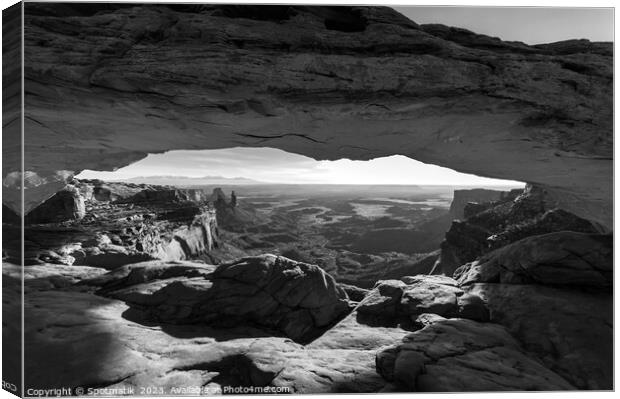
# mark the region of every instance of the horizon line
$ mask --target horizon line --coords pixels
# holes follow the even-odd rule
[[[304,185],[318,185],[341,186],[453,186],[476,187],[511,187],[525,185],[528,183],[524,182],[520,182],[512,184],[454,184],[446,183],[442,184],[426,183],[323,183],[319,182],[305,183],[263,182],[243,184],[223,183],[216,183],[194,184],[197,186],[250,186],[273,185],[293,185],[297,186]],[[127,179],[112,180],[75,178],[78,180],[98,180],[113,183],[127,183],[123,180],[129,180]],[[130,182],[128,183],[137,184],[161,185],[163,184]]]

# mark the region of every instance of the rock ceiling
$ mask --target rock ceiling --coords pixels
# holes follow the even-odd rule
[[[205,149],[241,146],[273,147],[321,159],[368,159],[395,154],[483,176],[543,184],[562,207],[612,229],[613,73],[612,44],[578,40],[535,46],[501,40],[442,25],[418,25],[390,9],[381,7],[323,7],[178,5],[172,6],[55,5],[27,3],[25,15],[25,208],[26,212],[61,188],[68,177],[85,169],[108,170],[128,165],[152,153],[178,149]],[[19,118],[4,117],[4,203],[19,210],[19,139]],[[20,88],[15,84],[5,89],[5,101],[15,103]]]

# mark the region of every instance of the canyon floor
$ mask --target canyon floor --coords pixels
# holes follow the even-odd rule
[[[437,256],[436,252],[451,221],[450,206],[453,188],[449,187],[389,186],[344,186],[312,185],[306,186],[266,185],[249,187],[233,187],[228,190],[236,189],[241,198],[233,216],[218,218],[222,248],[210,253],[216,262],[227,261],[243,256],[270,253],[281,255],[295,260],[318,265],[342,283],[348,283],[365,288],[372,288],[376,281],[387,278],[397,269],[409,266],[427,272]]]
[[[77,180],[34,212],[26,225],[24,289],[26,389],[68,388],[93,392],[150,395],[240,393],[297,393],[612,389],[612,239],[587,221],[548,205],[544,190],[531,186],[506,192],[422,187],[327,188],[294,186],[269,187],[183,188]],[[17,260],[15,225],[5,208],[3,267],[3,310],[8,317],[19,317],[22,269]],[[20,334],[18,324],[3,325],[5,354],[20,350],[10,342]],[[63,220],[49,220],[49,215],[63,215]]]

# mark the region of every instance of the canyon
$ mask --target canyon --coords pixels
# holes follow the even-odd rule
[[[23,304],[25,323],[3,325],[4,349],[19,359],[18,346],[9,344],[24,335],[26,388],[87,387],[159,387],[170,395],[172,387],[277,387],[300,393],[613,389],[613,44],[576,40],[531,46],[440,25],[419,25],[387,7],[354,7],[25,3],[24,10],[24,115],[19,112],[21,68],[7,62],[4,74],[3,159],[3,313],[17,319]],[[377,195],[373,193],[290,193],[269,197],[259,190],[233,198],[220,188],[190,188],[76,179],[81,170],[115,170],[152,154],[175,150],[240,147],[274,147],[318,159],[368,159],[395,154],[477,175],[526,182],[525,188],[510,190],[449,190],[448,201],[438,192]],[[10,34],[20,23],[7,19],[4,47],[12,55],[21,50]]]

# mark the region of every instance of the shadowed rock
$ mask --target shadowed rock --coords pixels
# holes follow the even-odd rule
[[[26,381],[27,387],[47,389],[68,386],[133,388],[136,392],[146,384],[153,384],[172,394],[199,394],[192,388],[205,386],[214,392],[227,386],[264,386],[287,387],[294,393],[345,392],[376,392],[384,387],[385,381],[374,369],[374,350],[326,347],[306,348],[286,338],[273,336],[268,329],[242,326],[221,329],[202,325],[159,325],[130,319],[126,316],[132,309],[120,301],[93,295],[88,285],[74,283],[82,279],[88,279],[89,284],[120,281],[145,265],[129,265],[105,275],[103,269],[47,265],[27,266],[25,272],[26,297],[23,303],[18,300],[20,296],[9,284],[19,286],[23,266],[3,264],[3,296],[4,310],[14,312],[17,318],[21,307],[25,307]],[[214,266],[185,262],[159,267],[153,262],[148,272],[159,278],[177,278],[211,272]],[[146,275],[136,272],[130,279],[137,287]],[[7,333],[21,335],[12,324]],[[20,348],[7,342],[6,349]]]
[[[469,292],[483,298],[490,311],[491,321],[502,325],[518,340],[526,350],[546,366],[580,389],[609,390],[613,388],[613,302],[611,293],[589,292],[579,288],[564,288],[539,285],[507,284],[490,284],[482,283],[473,285]]]
[[[465,190],[454,190],[453,197],[450,208],[450,215],[452,219],[463,219],[465,214],[465,209],[469,203],[486,203],[499,200],[506,196],[509,193],[497,190],[479,189],[469,189]]]
[[[84,198],[80,194],[78,190],[75,186],[69,185],[66,188],[58,192],[36,208],[26,216],[25,223],[30,224],[51,223],[83,219],[82,218],[86,215]]]
[[[491,251],[527,237],[562,231],[572,231],[586,233],[599,233],[599,228],[589,221],[557,208],[557,202],[549,196],[548,192],[539,186],[527,185],[525,190],[519,194],[515,189],[503,196],[497,201],[490,202],[477,207],[468,207],[469,217],[465,220],[453,222],[442,243],[440,255],[432,270],[432,274],[441,274],[452,275],[457,268],[464,264],[475,260],[482,255]]]
[[[358,287],[354,285],[340,283],[339,286],[346,292],[348,297],[353,301],[354,301],[358,302],[363,300],[366,295],[370,292],[370,290]]]
[[[473,262],[465,265],[456,270],[455,275],[461,285],[476,283],[532,284],[585,286],[610,287],[613,283],[613,244],[611,236],[593,235],[571,232],[558,232],[539,236],[529,237],[492,252]]]
[[[447,392],[485,391],[561,390],[575,389],[571,384],[527,354],[519,344],[502,326],[488,323],[478,323],[470,320],[455,319],[436,321],[424,328],[405,337],[402,343],[377,353],[377,370],[386,380],[394,382],[399,388],[409,391]]]
[[[102,286],[99,294],[123,300],[143,311],[147,319],[174,324],[202,324],[228,326],[254,324],[278,330],[295,340],[304,342],[314,338],[342,317],[348,310],[347,295],[330,276],[317,266],[293,261],[286,258],[268,255],[243,259],[217,267],[186,263],[181,265],[156,263],[132,265],[90,283]]]
[[[613,335],[612,297],[611,293],[613,261],[612,237],[563,231],[555,233],[529,237],[494,251],[457,269],[455,276],[463,290],[482,299],[490,311],[490,321],[503,325],[514,337],[518,339],[526,350],[549,368],[580,389],[612,389]]]

